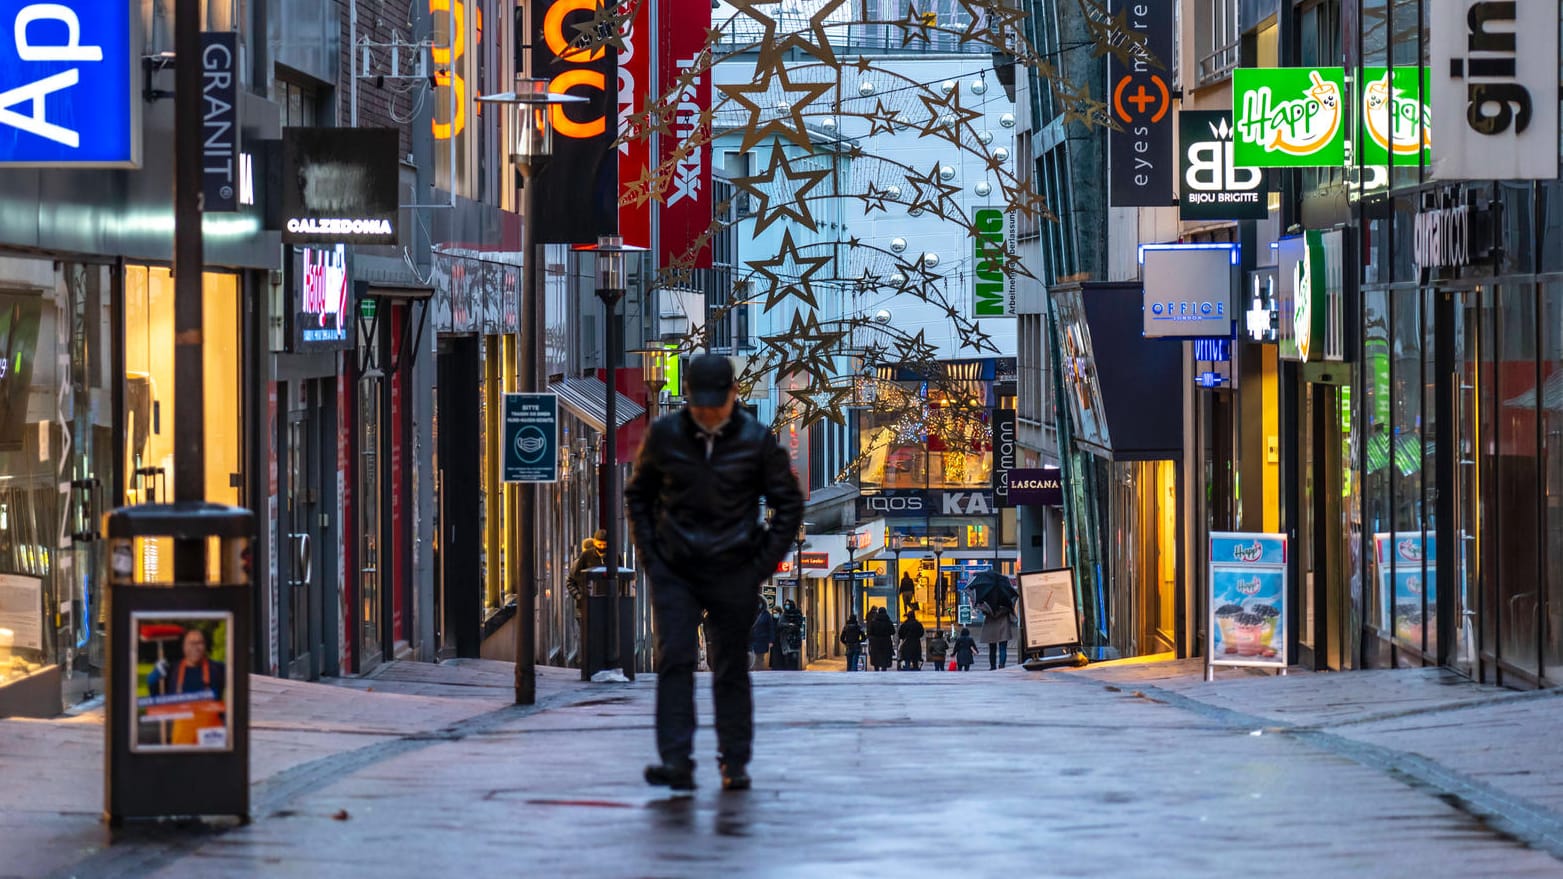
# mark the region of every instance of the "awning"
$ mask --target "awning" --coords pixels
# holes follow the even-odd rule
[[[606,421],[606,383],[595,377],[577,377],[558,380],[551,383],[549,389],[558,394],[561,403],[578,418],[599,432],[604,432]],[[616,427],[622,427],[632,421],[645,415],[646,410],[632,399],[617,391]]]

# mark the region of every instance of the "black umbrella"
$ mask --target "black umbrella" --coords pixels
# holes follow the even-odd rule
[[[1019,594],[1011,584],[1009,579],[996,571],[989,570],[979,572],[972,577],[968,587],[972,595],[973,605],[985,604],[994,611],[1001,611],[1015,606]]]

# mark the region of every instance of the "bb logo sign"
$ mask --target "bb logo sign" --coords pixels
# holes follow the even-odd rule
[[[1179,114],[1182,185],[1179,202],[1181,220],[1264,219],[1268,213],[1268,191],[1263,169],[1237,166],[1235,159],[1234,131],[1230,113],[1226,111],[1186,111]]]

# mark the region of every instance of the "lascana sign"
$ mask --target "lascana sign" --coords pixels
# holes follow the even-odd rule
[[[1344,164],[1347,128],[1343,68],[1240,68],[1233,73],[1236,165],[1250,167],[1340,167]]]
[[[93,0],[67,0],[63,2],[0,4],[0,165],[138,167],[140,163],[140,104],[131,47],[135,41],[133,7],[139,12],[139,4]]]
[[[1530,0],[1433,0],[1428,5],[1433,97],[1433,123],[1440,135],[1432,150],[1432,172],[1439,179],[1556,179],[1559,170],[1558,115],[1558,5]]]

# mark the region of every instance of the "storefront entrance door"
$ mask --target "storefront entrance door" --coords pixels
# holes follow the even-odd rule
[[[282,553],[285,560],[288,677],[313,681],[320,676],[326,651],[324,644],[324,566],[322,556],[327,542],[323,524],[320,426],[324,420],[316,381],[296,383],[297,390],[289,395],[294,406],[290,407],[287,425],[285,525]]]
[[[1298,596],[1299,663],[1306,667],[1340,669],[1355,666],[1350,657],[1348,591],[1350,558],[1344,517],[1349,508],[1345,502],[1346,487],[1347,423],[1342,406],[1343,386],[1305,381],[1300,424],[1303,435],[1299,450],[1300,527],[1295,534],[1301,580]]]

